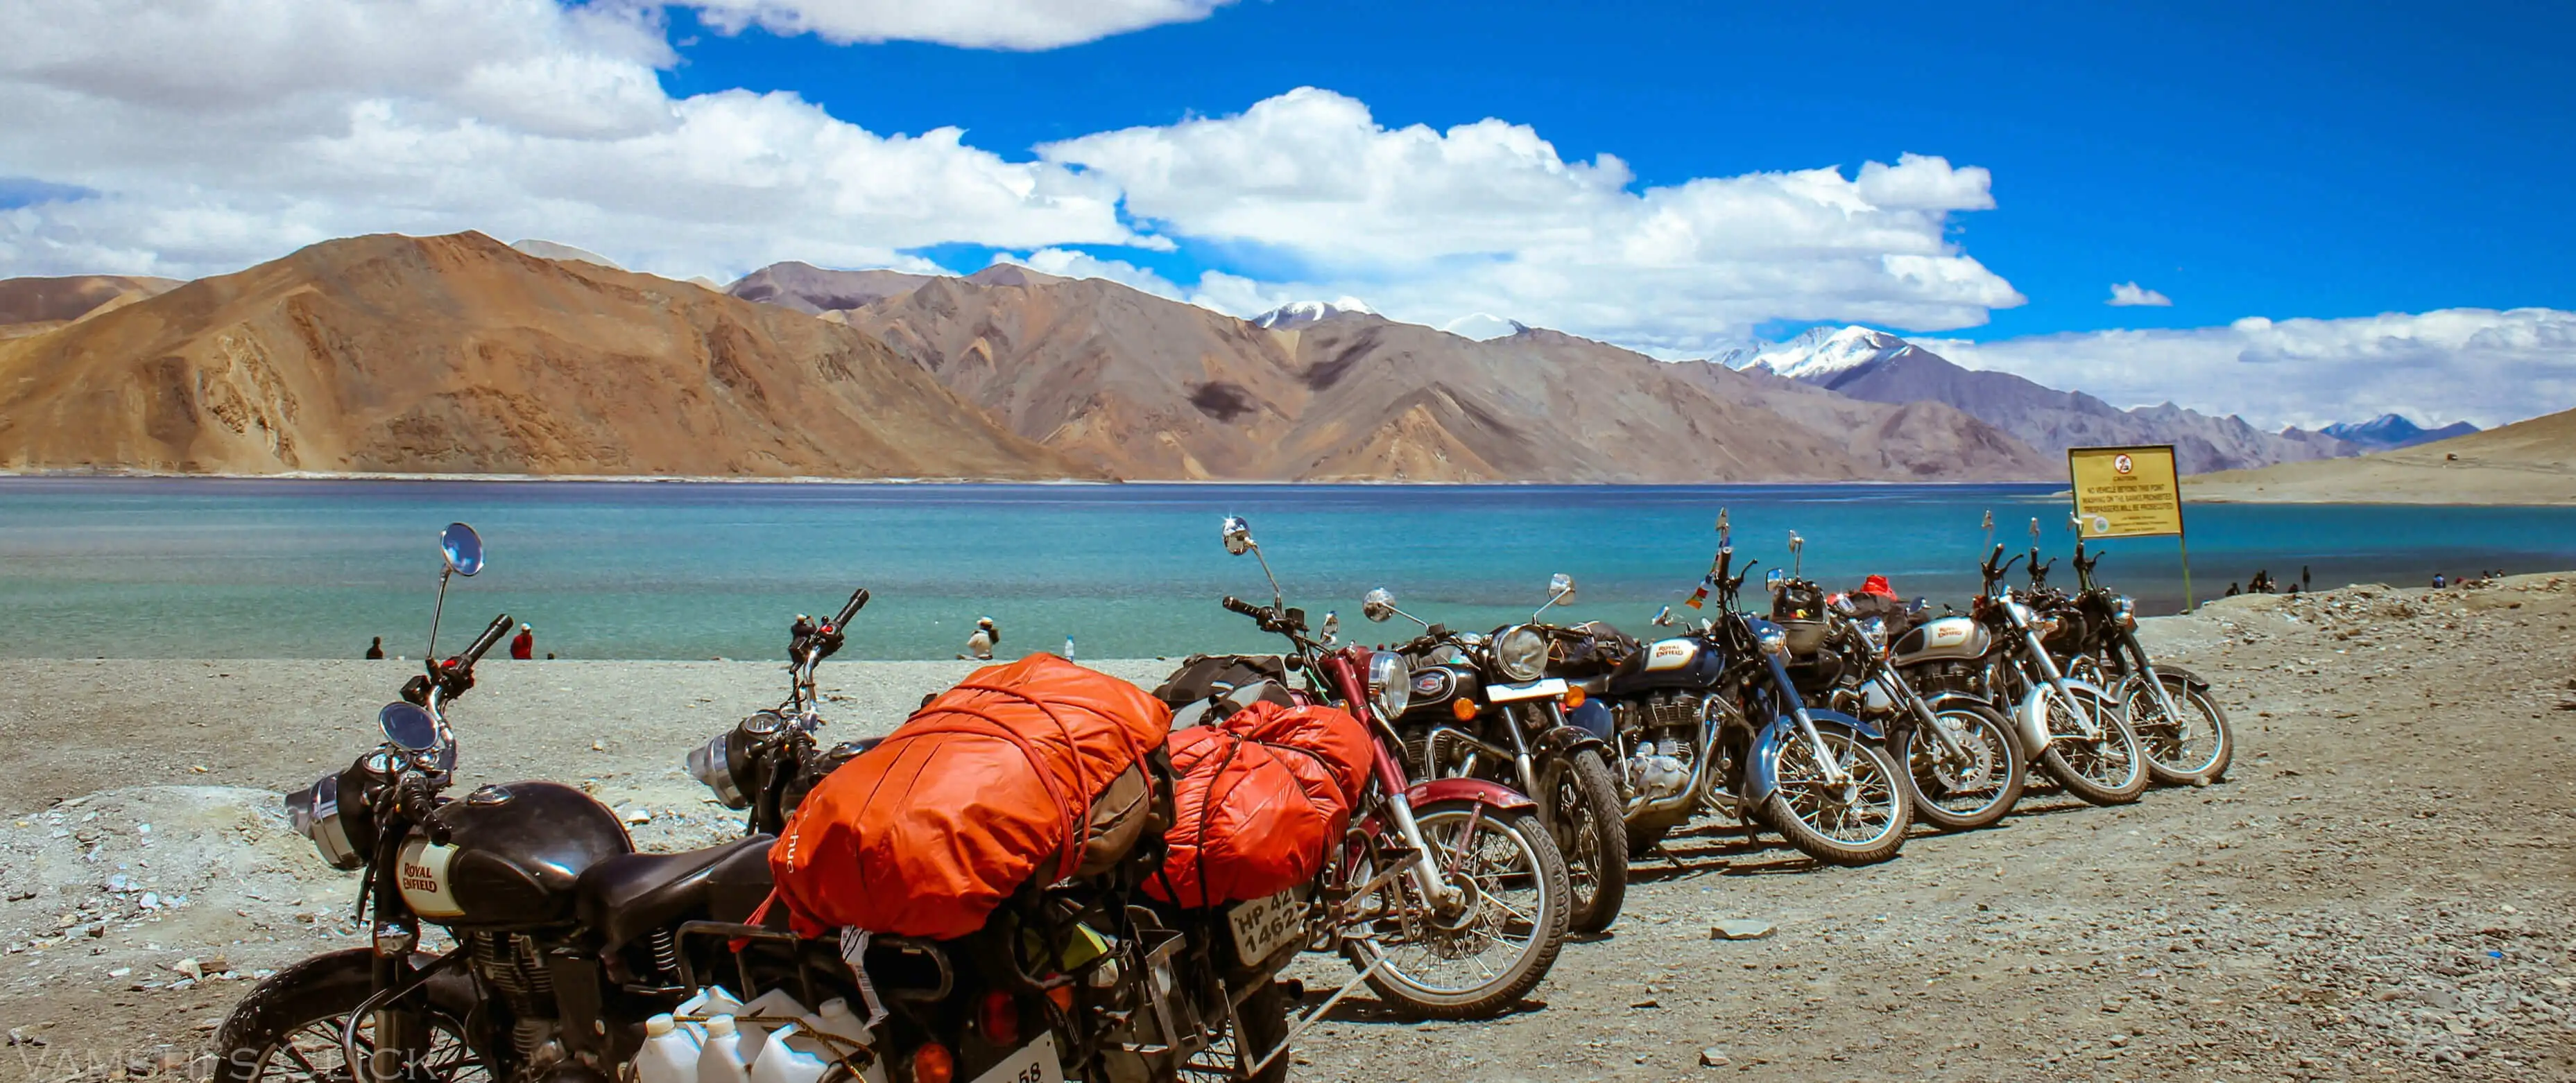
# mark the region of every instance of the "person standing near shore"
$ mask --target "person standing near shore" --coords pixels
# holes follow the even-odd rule
[[[2300,571],[2300,586],[2302,591],[2313,591],[2310,566],[2303,564]]]
[[[518,633],[511,642],[510,652],[513,660],[532,660],[534,652],[532,625],[523,622]]]
[[[381,644],[381,635],[372,638],[370,647],[366,651],[364,657],[368,660],[383,660],[386,656]]]

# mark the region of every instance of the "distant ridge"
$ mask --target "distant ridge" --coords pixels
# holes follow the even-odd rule
[[[2480,432],[2477,426],[2464,421],[2434,429],[2424,429],[2399,414],[2387,413],[2366,422],[2329,425],[2320,430],[2324,434],[2369,450],[2395,450]]]
[[[2010,373],[1970,370],[1890,333],[1857,326],[1814,329],[1789,342],[1739,359],[1747,370],[1771,373],[1855,398],[1882,403],[1942,402],[2006,430],[2041,451],[2056,454],[2071,446],[2173,443],[2180,468],[2190,474],[2352,454],[2355,447],[2332,436],[2291,430],[2276,434],[2262,432],[2236,416],[2212,417],[2168,403],[2124,411],[2083,392],[2059,391]]]

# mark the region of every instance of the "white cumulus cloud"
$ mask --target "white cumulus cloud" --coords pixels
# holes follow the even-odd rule
[[[1945,236],[1954,213],[1993,207],[1987,171],[1920,154],[1863,164],[1853,176],[1834,168],[1759,173],[1637,189],[1628,166],[1612,154],[1568,162],[1532,128],[1492,118],[1447,129],[1383,127],[1362,102],[1330,91],[1302,88],[1254,104],[1239,115],[1093,134],[1040,147],[1041,157],[1117,183],[1131,213],[1171,236],[1258,246],[1289,256],[1307,271],[1270,292],[1303,297],[1348,292],[1373,297],[1390,316],[1439,326],[1478,312],[1511,311],[1528,321],[1644,347],[1685,349],[1738,338],[1760,321],[1841,319],[1938,330],[1982,324],[1990,309],[2022,304],[2022,295]]]
[[[147,272],[184,276],[229,271],[315,241],[358,233],[481,230],[499,237],[545,237],[599,251],[629,266],[679,275],[739,272],[789,256],[842,265],[901,264],[903,249],[952,241],[1014,247],[1139,241],[1119,219],[1115,186],[1044,162],[1015,162],[963,143],[957,128],[888,136],[839,120],[792,94],[733,90],[673,99],[660,90],[655,69],[673,58],[650,13],[528,0],[108,0],[72,6],[0,0],[0,117],[0,178],[27,177],[77,194],[0,211],[0,273]]]
[[[2053,387],[2081,389],[2124,408],[2170,401],[2207,413],[2236,413],[2267,429],[2293,424],[2309,429],[2396,412],[2430,426],[2465,419],[2487,428],[2576,405],[2576,311],[2528,308],[2510,310],[2454,309],[2339,319],[2243,319],[2226,326],[2172,330],[2125,330],[2036,336],[1984,343],[1916,338],[1917,343],[1967,367],[2012,372]]]
[[[779,34],[810,33],[836,43],[909,40],[976,48],[1036,50],[1072,45],[1163,24],[1201,20],[1233,0],[682,0],[673,6],[693,6],[710,25],[734,32],[754,25]]]
[[[2173,304],[2169,297],[2155,290],[2144,288],[2133,282],[2113,284],[2110,288],[2111,295],[2105,303],[2110,306],[2121,307],[2148,306],[2153,307],[2169,307]]]

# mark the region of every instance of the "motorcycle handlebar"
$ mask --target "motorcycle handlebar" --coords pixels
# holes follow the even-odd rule
[[[1266,616],[1265,608],[1254,605],[1230,595],[1221,599],[1221,605],[1227,610],[1251,617],[1262,618]]]
[[[866,588],[861,587],[854,590],[847,603],[832,622],[832,626],[836,631],[846,625],[870,600],[870,593]]]
[[[471,646],[459,656],[464,666],[469,669],[478,662],[481,657],[492,648],[509,629],[511,618],[506,612],[496,617]]]

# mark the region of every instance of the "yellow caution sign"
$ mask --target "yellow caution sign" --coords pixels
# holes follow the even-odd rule
[[[2183,534],[2182,508],[2172,445],[2069,448],[2068,453],[2076,528],[2083,539],[2177,535]]]

